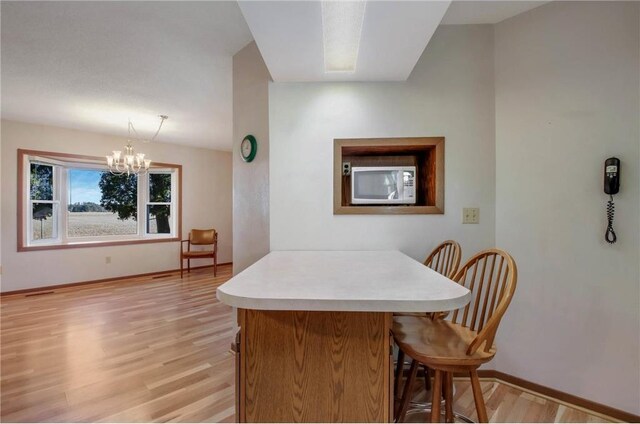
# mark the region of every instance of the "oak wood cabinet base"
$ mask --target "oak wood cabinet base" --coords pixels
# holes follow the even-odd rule
[[[392,364],[390,338],[391,314],[375,312],[263,311],[238,309],[238,320],[240,327],[238,366],[238,418],[240,422],[387,422],[392,420],[391,368]]]

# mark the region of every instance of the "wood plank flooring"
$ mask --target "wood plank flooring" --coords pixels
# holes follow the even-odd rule
[[[196,270],[182,280],[176,273],[59,289],[50,294],[5,296],[1,300],[0,321],[0,419],[5,422],[234,422],[234,358],[230,350],[235,324],[231,308],[218,302],[215,296],[216,287],[231,277],[231,266],[219,266],[218,278],[213,278],[211,269]],[[585,422],[604,421],[600,417],[528,393],[501,383],[482,382],[490,419],[494,422],[536,421],[541,422]],[[456,410],[474,418],[473,398],[467,382],[456,382]],[[411,420],[423,420],[427,417],[415,414]]]
[[[234,324],[230,308],[218,302],[215,296],[216,287],[231,276],[231,266],[219,266],[218,278],[213,278],[211,269],[198,270],[182,280],[175,273],[155,278],[149,277],[60,289],[51,294],[2,298],[1,323],[1,402],[0,417],[3,422],[65,421],[74,422],[108,421],[112,422],[149,421],[234,421],[235,403],[234,380],[235,364],[230,349]]]
[[[512,422],[569,423],[577,422],[581,423],[614,422],[612,418],[603,416],[581,409],[562,404],[504,383],[481,379],[481,385],[486,405],[489,421],[496,423]],[[468,417],[477,422],[477,417],[473,395],[468,379],[456,379],[454,381],[456,391],[454,397],[454,411]],[[417,411],[407,415],[406,422],[429,422],[430,416],[425,412]],[[414,400],[418,402],[430,401],[432,395],[423,391],[417,393]]]

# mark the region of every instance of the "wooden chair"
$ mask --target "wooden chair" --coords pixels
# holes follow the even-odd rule
[[[217,233],[215,229],[202,230],[194,229],[189,234],[189,239],[181,241],[180,263],[181,279],[183,276],[183,265],[184,259],[187,259],[188,265],[188,272],[190,272],[190,260],[192,259],[213,258],[214,268],[214,277],[217,273]],[[206,245],[212,246],[212,250],[191,250],[191,246],[208,246]],[[187,251],[184,250],[184,244],[187,243]]]
[[[439,422],[441,389],[444,384],[445,412],[445,420],[452,423],[453,417],[452,394],[453,390],[453,373],[464,372],[469,374],[479,421],[487,423],[488,419],[476,368],[492,359],[497,351],[494,341],[499,324],[510,303],[516,287],[517,277],[517,270],[515,262],[509,254],[499,249],[489,249],[476,254],[457,272],[453,279],[468,288],[472,293],[472,299],[468,305],[452,314],[451,320],[433,319],[428,317],[406,316],[394,317],[393,333],[395,341],[403,352],[413,359],[403,393],[398,414],[398,422],[402,422],[405,418],[419,364],[427,366],[435,371],[433,384],[431,422]]]
[[[449,278],[452,279],[458,270],[461,259],[461,248],[460,244],[453,240],[446,240],[433,249],[424,261],[424,265]],[[397,357],[395,375],[395,392],[398,397],[401,392],[401,384],[402,378],[405,368],[405,357],[404,352],[400,350]],[[442,318],[447,316],[448,312],[438,312],[434,313],[394,313],[394,316],[429,316],[433,318]],[[428,367],[423,366],[425,389],[430,391],[430,379]]]

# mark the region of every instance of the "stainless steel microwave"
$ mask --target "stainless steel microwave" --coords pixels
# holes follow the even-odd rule
[[[370,167],[364,167],[352,167],[351,172],[351,203],[356,205],[377,204],[416,204],[416,166]]]

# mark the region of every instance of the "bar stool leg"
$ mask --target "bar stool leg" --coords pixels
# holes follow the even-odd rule
[[[453,402],[452,398],[453,396],[453,383],[452,372],[445,372],[444,387],[445,409],[445,421],[448,423],[454,423]]]
[[[412,394],[412,390],[417,373],[419,364],[417,360],[412,360],[409,372],[409,376],[407,379],[403,392],[401,403],[396,422],[403,422],[405,418],[408,408]]]
[[[396,364],[395,377],[395,385],[394,390],[397,397],[401,395],[401,385],[404,368],[404,363],[405,353],[401,350],[399,350]]]
[[[396,365],[394,385],[394,418],[397,418],[399,413],[401,396],[402,394],[401,388],[404,369],[404,361],[405,355],[403,351],[399,349],[398,354]]]
[[[425,391],[430,391],[431,389],[430,371],[428,367],[425,365],[423,365],[423,369],[425,377]]]
[[[477,372],[476,370],[469,371],[474,398],[474,399],[478,416],[479,423],[487,423],[488,419],[485,405],[481,388]]]
[[[434,381],[432,387],[432,394],[431,417],[431,422],[436,423],[440,422],[441,393],[442,385],[442,370],[435,370]]]

